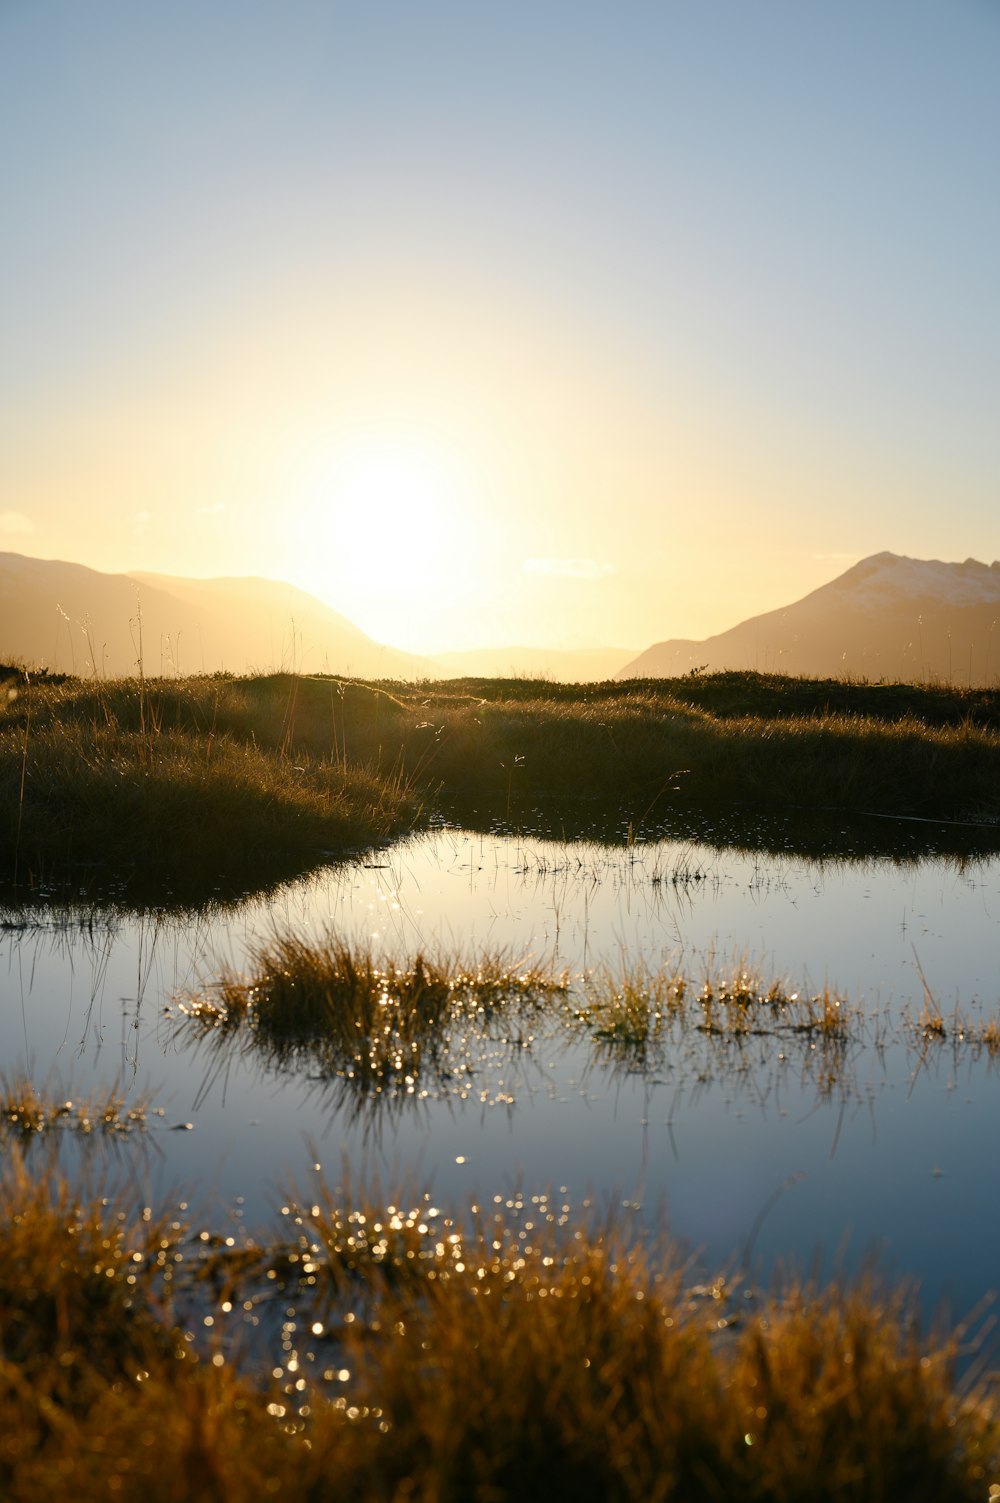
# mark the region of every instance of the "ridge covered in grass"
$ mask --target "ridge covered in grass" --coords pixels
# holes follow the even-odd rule
[[[40,678],[10,670],[0,700],[0,820],[5,877],[24,884],[96,871],[109,882],[193,899],[290,876],[335,855],[370,846],[427,821],[436,808],[458,808],[472,823],[516,819],[545,799],[555,826],[583,799],[635,832],[658,816],[738,806],[747,814],[828,809],[978,823],[983,840],[1000,842],[1000,693],[909,685],[852,685],[734,674],[594,686],[469,680],[437,684],[379,684],[292,675],[108,681]]]

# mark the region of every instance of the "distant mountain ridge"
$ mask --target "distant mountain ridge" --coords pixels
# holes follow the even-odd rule
[[[189,578],[142,572],[108,574],[72,563],[0,552],[0,659],[87,676],[119,676],[137,673],[141,646],[144,672],[149,676],[172,676],[226,669],[238,673],[284,669],[370,678],[414,679],[459,676],[530,676],[566,680],[607,679],[633,656],[633,650],[605,648],[558,650],[523,647],[471,649],[434,658],[406,653],[374,641],[345,617],[294,585],[255,577]]]
[[[436,669],[445,677],[526,677],[548,679],[559,682],[603,681],[611,679],[634,655],[634,650],[602,647],[557,649],[536,648],[528,646],[513,646],[500,648],[480,648],[440,653],[433,658]]]
[[[961,563],[914,559],[885,551],[865,558],[831,581],[790,605],[746,620],[724,632],[701,640],[674,639],[654,644],[618,671],[616,678],[679,676],[694,669],[779,671],[804,676],[947,682],[983,686],[1000,682],[1000,583],[1000,560],[988,565],[970,558]]]
[[[71,563],[0,552],[0,658],[84,675],[113,676],[137,672],[141,642],[144,671],[151,677],[227,669],[239,673],[280,668],[374,678],[538,675],[560,681],[675,676],[694,670],[754,669],[822,677],[880,678],[982,685],[1000,684],[1000,562],[918,560],[883,551],[857,563],[835,579],[788,606],[759,615],[701,641],[681,639],[659,642],[634,658],[622,648],[556,650],[516,647],[449,652],[433,660],[376,643],[345,617],[295,586],[256,577],[200,579],[146,573],[107,574]]]
[[[191,579],[149,574],[107,574],[75,564],[0,552],[0,658],[87,676],[119,676],[138,672],[140,620],[143,667],[149,677],[207,671],[287,668],[302,671],[326,671],[362,677],[418,678],[428,674],[427,660],[379,645],[346,618],[292,585],[258,578]]]

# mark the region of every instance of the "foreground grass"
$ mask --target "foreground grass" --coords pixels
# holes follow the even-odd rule
[[[875,1503],[982,1503],[1000,1467],[1000,1413],[986,1390],[958,1391],[954,1377],[957,1338],[923,1336],[910,1302],[869,1282],[820,1289],[791,1281],[754,1299],[722,1278],[697,1292],[670,1246],[613,1221],[599,1222],[543,1195],[501,1197],[453,1222],[431,1205],[337,1194],[318,1183],[302,1204],[288,1203],[291,1228],[262,1243],[192,1255],[189,1230],[140,1206],[131,1211],[98,1194],[80,1203],[51,1166],[31,1176],[15,1154],[0,1181],[0,1382],[5,1423],[0,1432],[0,1490],[7,1499],[218,1499],[249,1503],[281,1493],[302,1499],[419,1500],[647,1500]],[[278,1359],[259,1343],[270,1302],[277,1307]],[[257,1348],[225,1327],[248,1310],[257,1318]]]
[[[594,686],[488,681],[414,685],[378,685],[282,674],[256,678],[197,678],[175,681],[38,681],[11,670],[0,703],[0,820],[6,877],[28,882],[94,867],[137,888],[192,896],[264,883],[304,869],[329,855],[374,844],[427,818],[435,805],[459,808],[472,823],[516,817],[547,798],[554,827],[581,798],[609,811],[635,837],[667,810],[813,811],[819,808],[982,822],[995,830],[1000,813],[1000,693],[904,687],[835,685],[747,674]]]

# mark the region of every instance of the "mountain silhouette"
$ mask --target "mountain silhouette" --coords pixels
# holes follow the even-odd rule
[[[141,572],[111,575],[72,563],[0,552],[0,659],[84,676],[119,676],[137,673],[141,650],[144,672],[152,677],[227,670],[238,673],[279,668],[371,678],[535,676],[561,681],[607,679],[634,655],[634,650],[596,647],[564,650],[519,646],[452,651],[433,658],[409,654],[373,641],[348,619],[305,592],[285,583],[254,577],[188,578]]]
[[[962,563],[924,561],[882,551],[855,564],[838,577],[790,605],[751,618],[722,633],[700,641],[676,639],[656,643],[618,671],[617,678],[678,676],[696,669],[776,671],[805,676],[994,685],[1000,675],[1000,589],[1000,561],[987,565],[970,558]]]
[[[427,661],[381,645],[364,634],[346,618],[292,585],[253,577],[205,579],[176,578],[154,574],[107,574],[72,563],[36,559],[13,553],[0,553],[0,659],[87,676],[118,676],[138,673],[140,658],[147,676],[173,676],[227,669],[236,673],[281,668],[367,677],[413,678],[427,675]]]

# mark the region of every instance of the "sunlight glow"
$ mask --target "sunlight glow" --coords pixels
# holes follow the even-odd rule
[[[430,598],[469,568],[483,537],[472,485],[461,464],[423,436],[367,434],[321,451],[310,464],[299,493],[297,534],[312,552],[311,587],[371,634],[416,651]]]

